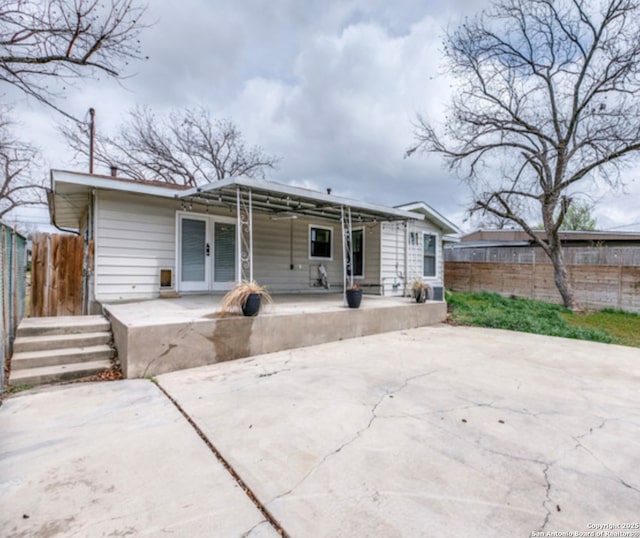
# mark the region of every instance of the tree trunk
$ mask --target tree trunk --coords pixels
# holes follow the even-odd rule
[[[565,265],[563,251],[559,243],[552,242],[550,245],[551,251],[550,257],[554,268],[554,282],[562,298],[564,306],[572,310],[576,309],[577,305],[572,287],[570,282],[568,273]]]

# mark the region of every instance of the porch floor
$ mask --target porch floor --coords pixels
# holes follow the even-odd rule
[[[165,298],[123,303],[104,304],[105,308],[122,322],[129,326],[152,325],[210,319],[218,314],[224,294],[197,294],[171,298]],[[289,315],[293,314],[330,312],[348,309],[343,303],[343,293],[272,294],[272,303],[265,306],[259,316]],[[364,294],[360,308],[362,310],[407,306],[412,300],[408,297],[369,295]]]

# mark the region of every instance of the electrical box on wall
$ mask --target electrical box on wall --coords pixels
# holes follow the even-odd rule
[[[444,299],[444,290],[443,286],[432,286],[433,294],[432,300],[437,301],[443,301]]]

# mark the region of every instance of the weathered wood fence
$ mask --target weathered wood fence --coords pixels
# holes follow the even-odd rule
[[[0,306],[0,358],[2,362],[2,371],[0,377],[0,395],[4,389],[4,383],[8,368],[8,360],[12,353],[12,348],[17,326],[23,317],[25,308],[25,281],[26,259],[26,239],[13,228],[0,221],[0,295],[2,299]]]
[[[447,254],[445,264],[445,286],[453,290],[474,292],[487,291],[561,304],[561,298],[554,284],[553,267],[542,251],[536,252],[532,249],[460,249],[469,251],[476,250],[476,257],[481,261],[459,261],[462,257],[459,253],[455,256],[458,261],[451,261],[452,255]],[[588,309],[615,308],[629,311],[640,312],[640,248],[634,247],[616,249],[598,248],[567,249],[567,266],[571,283],[580,306]],[[463,257],[472,258],[472,251]]]
[[[32,255],[31,310],[31,317],[78,315],[86,314],[86,282],[84,276],[87,272],[86,261],[93,259],[91,242],[86,251],[83,237],[74,235],[44,234],[40,233],[33,237]]]

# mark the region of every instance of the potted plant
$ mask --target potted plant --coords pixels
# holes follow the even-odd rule
[[[256,316],[265,302],[271,302],[271,297],[266,289],[255,281],[241,281],[234,286],[223,298],[221,308],[221,316],[224,316],[233,311],[241,313],[245,316]]]
[[[425,303],[427,296],[427,285],[419,278],[415,278],[412,283],[411,289],[412,297],[418,303]]]
[[[362,291],[361,287],[357,284],[353,284],[348,286],[346,290],[346,297],[349,308],[359,308],[362,298]]]

